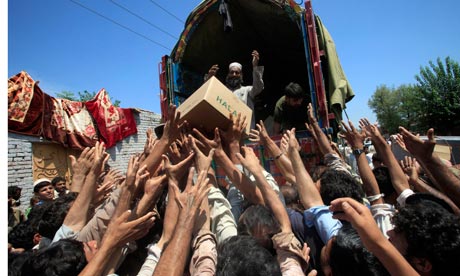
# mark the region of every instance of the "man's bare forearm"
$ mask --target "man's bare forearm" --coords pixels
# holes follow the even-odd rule
[[[299,196],[302,204],[306,209],[310,208],[314,206],[318,206],[323,205],[322,199],[312,179],[306,170],[302,161],[299,152],[289,152],[289,157],[292,163],[295,172],[297,183],[296,181],[296,186],[299,192]]]
[[[425,159],[418,158],[419,162],[422,163],[424,168],[428,170],[431,175],[436,179],[438,184],[442,190],[456,205],[460,207],[460,181],[448,168],[441,160],[437,155],[433,155],[429,158]]]
[[[190,214],[182,209],[180,213],[174,233],[168,245],[163,251],[160,259],[156,267],[153,275],[160,276],[182,276],[184,272],[186,263],[191,250],[190,246],[194,224],[195,216],[194,214]]]
[[[85,179],[85,182],[79,194],[76,199],[65,218],[63,224],[70,228],[75,232],[80,231],[86,224],[89,218],[89,213],[88,211],[93,199],[94,195],[96,192],[97,186],[96,182],[99,175],[99,173],[91,169]]]
[[[168,140],[166,139],[161,138],[155,145],[151,152],[141,164],[140,167],[147,165],[147,169],[151,176],[153,176],[160,165],[162,160],[161,156],[167,151],[170,144]]]
[[[259,189],[250,180],[250,179],[239,170],[223,151],[215,151],[214,158],[217,164],[222,168],[223,168],[226,174],[229,178],[232,183],[242,192],[245,198],[254,204],[260,204],[264,205],[263,197]]]
[[[372,141],[377,152],[381,157],[384,164],[388,167],[391,181],[398,195],[403,191],[410,188],[406,177],[403,171],[395,157],[390,147],[383,138],[384,137],[379,136],[379,137],[372,139]]]
[[[362,180],[363,184],[363,188],[367,196],[371,196],[375,195],[380,194],[380,190],[376,179],[370,167],[366,157],[364,153],[359,156],[358,155],[357,162],[358,170]],[[379,204],[383,204],[384,202],[383,198],[380,198],[376,200],[371,202],[371,205]]]

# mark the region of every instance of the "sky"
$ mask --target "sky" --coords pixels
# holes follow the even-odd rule
[[[16,0],[8,2],[8,78],[24,69],[37,81],[44,92],[52,96],[63,91],[98,91],[104,87],[113,99],[121,100],[121,107],[134,107],[160,113],[159,98],[158,66],[162,56],[169,54],[176,43],[188,14],[202,1],[196,0],[138,0],[134,1],[120,0]],[[376,117],[366,104],[378,85],[386,84],[390,87],[413,83],[421,65],[428,65],[428,61],[450,56],[455,60],[460,61],[460,18],[458,14],[460,2],[455,0],[433,1],[424,0],[384,1],[352,0],[348,1],[330,0],[312,0],[313,11],[321,17],[322,21],[333,37],[342,66],[356,95],[347,105],[347,113],[352,121],[356,122],[363,116],[375,121]]]

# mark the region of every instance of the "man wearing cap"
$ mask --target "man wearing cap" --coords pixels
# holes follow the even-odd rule
[[[228,73],[226,77],[226,86],[242,101],[250,108],[254,111],[254,99],[257,95],[261,93],[264,88],[263,76],[264,66],[258,66],[259,60],[259,54],[255,49],[252,52],[253,80],[252,86],[242,86],[243,80],[242,66],[239,62],[234,62],[229,65],[229,69]],[[208,74],[205,75],[205,81],[209,79],[211,76],[215,76],[220,67],[216,64],[209,69]],[[251,128],[255,128],[255,117],[253,112],[251,123]]]
[[[40,205],[44,202],[53,201],[54,197],[54,188],[50,180],[46,178],[40,178],[34,182],[34,193],[39,199],[39,203],[36,205]]]

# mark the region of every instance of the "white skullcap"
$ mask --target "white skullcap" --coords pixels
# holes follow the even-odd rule
[[[239,69],[240,71],[242,70],[242,66],[241,64],[237,62],[234,62],[229,65],[229,70],[233,67],[235,67]]]
[[[51,180],[50,180],[47,178],[41,178],[37,180],[33,183],[33,187],[34,187],[39,184],[43,182],[47,182],[51,184]]]

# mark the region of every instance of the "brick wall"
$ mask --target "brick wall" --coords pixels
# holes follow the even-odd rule
[[[29,201],[33,194],[32,149],[32,143],[44,142],[38,137],[29,136],[12,133],[8,133],[8,186],[16,185],[22,188],[21,205],[21,209],[24,210],[29,206]],[[146,138],[145,134],[148,128],[153,128],[159,124],[161,116],[152,112],[144,110],[137,110],[140,112],[134,112],[138,133],[130,136],[119,142],[113,147],[107,150],[111,157],[108,162],[111,167],[126,172],[128,162],[131,155],[138,152],[142,152],[145,144]]]
[[[146,132],[148,128],[153,128],[159,124],[161,117],[161,115],[153,113],[148,111],[140,110],[140,112],[135,116],[138,133],[135,135],[130,136],[119,142],[113,147],[107,150],[111,157],[108,162],[111,167],[121,170],[123,172],[125,172],[130,158],[133,154],[142,152],[143,151],[146,139]]]

